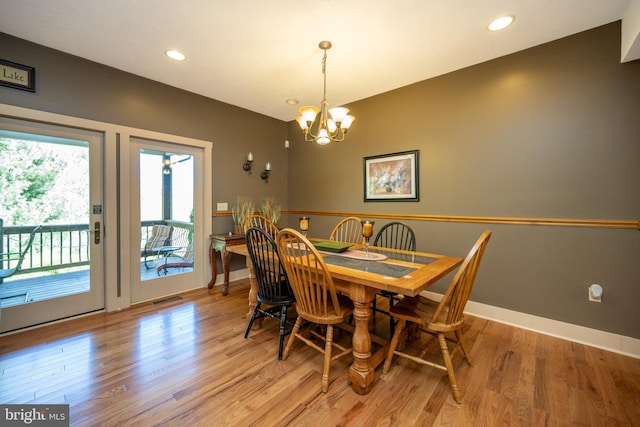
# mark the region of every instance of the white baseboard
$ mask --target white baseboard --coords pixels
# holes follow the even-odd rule
[[[249,268],[244,268],[239,270],[231,271],[229,275],[229,281],[230,283],[234,281],[249,278]],[[215,287],[223,285],[224,281],[224,275],[221,273],[216,276]]]
[[[640,358],[640,339],[625,336],[576,325],[497,307],[471,301],[468,301],[465,311],[474,316],[487,319],[540,333],[599,348],[636,358]],[[423,296],[438,300],[443,296],[429,291],[422,291]]]

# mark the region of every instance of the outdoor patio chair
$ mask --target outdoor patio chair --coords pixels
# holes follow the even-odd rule
[[[159,277],[163,271],[166,276],[169,268],[178,268],[182,269],[187,268],[192,268],[194,263],[194,255],[193,244],[189,244],[188,246],[176,249],[177,250],[167,253],[165,256],[154,261],[154,266],[157,270],[157,271]]]
[[[152,229],[151,235],[141,250],[141,257],[144,257],[144,263],[146,268],[151,268],[148,262],[148,256],[155,256],[159,255],[158,248],[165,247],[170,245],[173,231],[173,227],[166,225],[154,225]]]
[[[20,252],[14,252],[0,253],[0,284],[3,283],[3,280],[13,275],[18,271],[19,271],[26,255],[29,251],[31,247],[36,233],[42,228],[37,225],[31,232],[27,243]]]

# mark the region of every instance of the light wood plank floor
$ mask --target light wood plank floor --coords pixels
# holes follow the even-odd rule
[[[464,403],[457,405],[452,398],[445,372],[397,359],[389,373],[382,375],[379,367],[371,393],[363,397],[352,392],[347,375],[350,358],[332,363],[329,393],[320,393],[321,354],[298,342],[287,361],[277,362],[277,322],[267,319],[263,328],[242,339],[246,323],[248,280],[232,282],[229,295],[223,298],[218,287],[182,294],[182,299],[161,304],[147,303],[119,313],[100,314],[0,337],[0,403],[69,403],[72,426],[324,426],[482,426],[505,425],[534,426],[640,426],[640,360],[561,340],[478,318],[469,319],[466,333],[475,365],[469,368],[458,355],[455,362]],[[379,335],[387,334],[388,320],[380,315],[374,325]],[[346,332],[337,339],[350,340]]]

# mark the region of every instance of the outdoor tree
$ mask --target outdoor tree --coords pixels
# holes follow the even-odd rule
[[[0,157],[3,161],[0,165],[0,216],[6,225],[28,225],[62,223],[82,223],[87,222],[88,207],[86,202],[88,193],[87,163],[88,151],[85,147],[76,147],[57,144],[12,139],[0,138]],[[75,179],[83,174],[83,179]]]

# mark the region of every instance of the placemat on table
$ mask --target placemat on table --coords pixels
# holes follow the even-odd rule
[[[349,243],[334,241],[323,241],[321,242],[314,242],[313,245],[320,251],[330,252],[337,253],[341,253],[347,251],[349,247],[353,246],[353,243]]]

